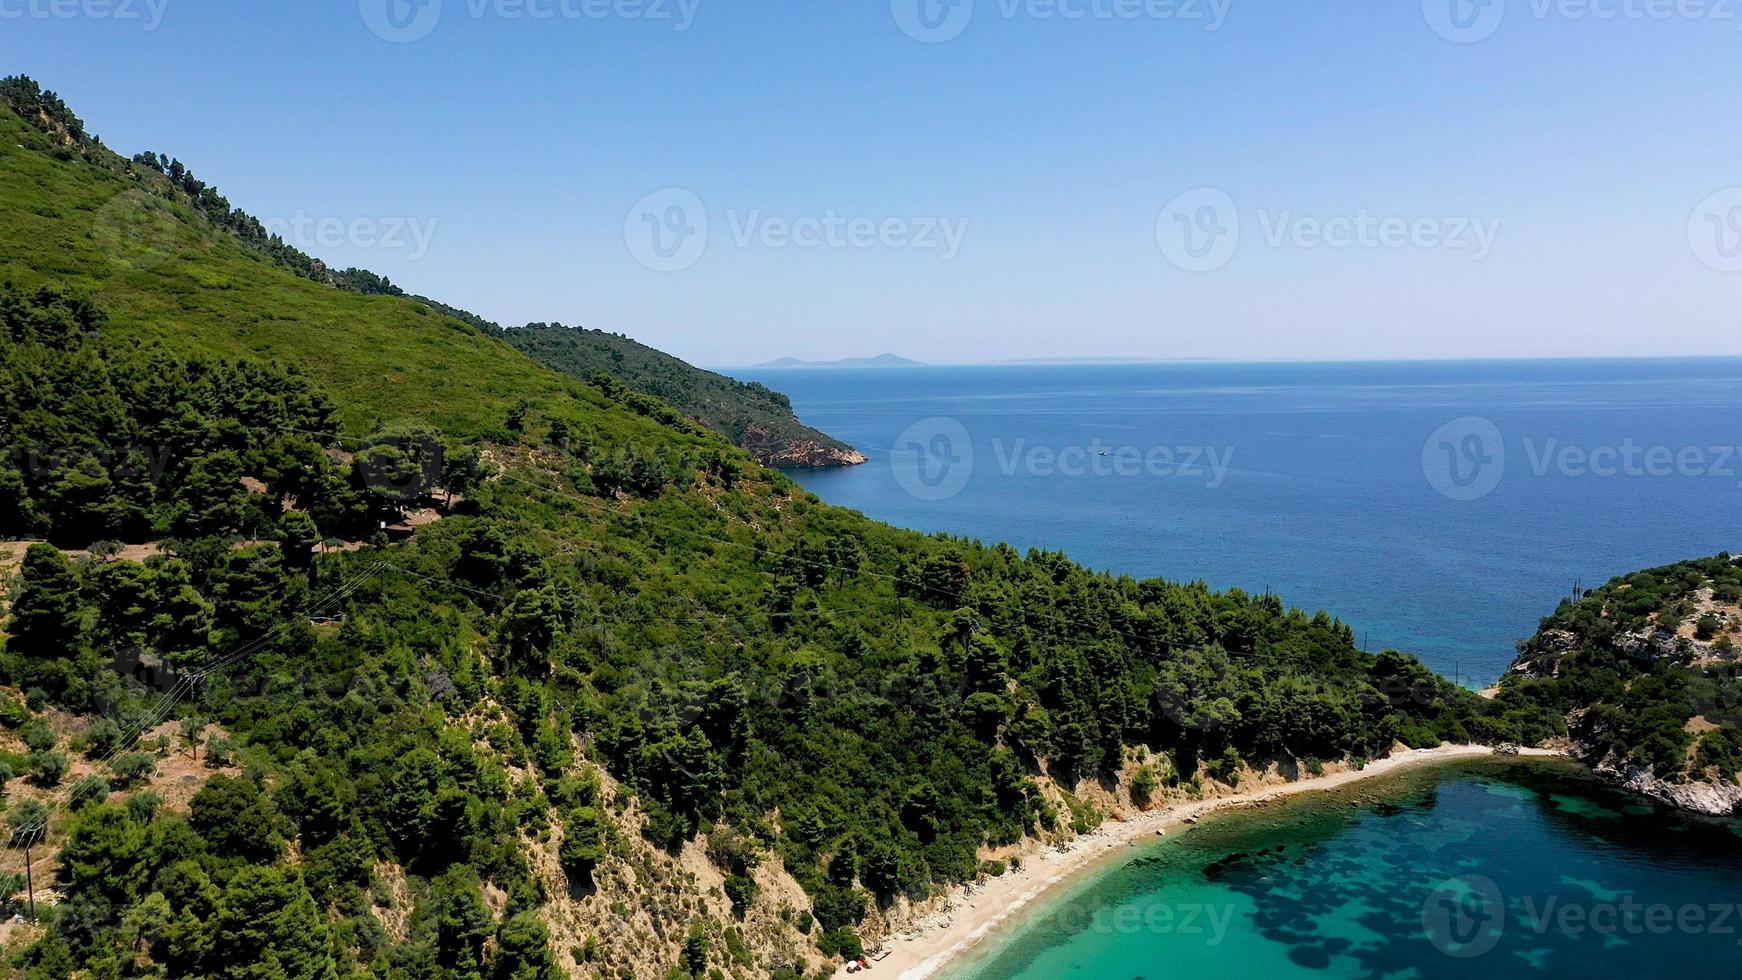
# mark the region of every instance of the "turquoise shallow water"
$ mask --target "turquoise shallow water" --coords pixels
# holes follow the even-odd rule
[[[1659,811],[1607,789],[1567,763],[1466,763],[1403,774],[1329,794],[1294,798],[1256,812],[1224,815],[1141,849],[1049,904],[953,974],[955,980],[1041,980],[1045,978],[1259,978],[1626,977],[1658,976],[1731,977],[1742,973],[1742,837],[1735,825],[1701,822]]]
[[[786,391],[803,419],[861,448],[873,458],[867,466],[794,474],[822,498],[902,526],[1062,550],[1097,569],[1277,592],[1296,606],[1328,609],[1354,625],[1371,646],[1407,649],[1448,675],[1480,687],[1500,675],[1514,648],[1572,587],[1646,567],[1742,547],[1729,536],[1742,518],[1742,459],[1731,448],[1742,442],[1742,359],[1368,364],[1166,364],[732,372]],[[1605,452],[1630,447],[1703,457],[1704,465],[1658,469],[1606,464]],[[1128,447],[1141,456],[1136,476],[1111,473],[1112,454]],[[941,477],[952,481],[911,492],[919,464]],[[1151,452],[1171,453],[1175,466],[1148,467]],[[1072,455],[1106,472],[1072,474]]]

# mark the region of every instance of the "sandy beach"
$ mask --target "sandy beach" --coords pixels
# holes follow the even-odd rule
[[[1135,842],[1151,839],[1217,811],[1255,804],[1297,794],[1330,790],[1418,765],[1494,754],[1488,746],[1449,745],[1431,749],[1401,751],[1358,770],[1346,770],[1218,798],[1167,805],[1120,821],[1112,821],[1065,844],[1024,858],[1021,869],[988,881],[957,897],[947,919],[934,915],[918,933],[905,939],[890,936],[882,945],[891,953],[869,969],[874,976],[916,980],[933,976],[1005,926],[1012,924],[1038,899],[1101,862],[1127,850]],[[1522,750],[1527,755],[1555,755],[1547,750]],[[835,976],[847,976],[844,965]]]

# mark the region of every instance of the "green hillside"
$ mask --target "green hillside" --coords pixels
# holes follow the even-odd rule
[[[588,380],[599,374],[609,374],[635,389],[659,397],[720,432],[768,466],[809,467],[847,464],[864,461],[851,447],[799,422],[787,397],[756,382],[747,383],[700,369],[616,333],[538,323],[505,332],[506,341],[538,362],[579,380]]]
[[[356,429],[413,418],[429,421],[456,435],[478,436],[494,432],[511,407],[523,400],[596,399],[598,395],[513,353],[478,328],[407,298],[322,288],[212,225],[192,206],[176,200],[163,177],[95,144],[71,142],[61,132],[40,130],[9,111],[0,114],[0,276],[29,289],[45,283],[78,291],[99,303],[109,314],[108,334],[117,340],[155,340],[180,353],[269,359],[302,371],[336,397],[342,419]]]
[[[1738,634],[1742,629],[1742,566],[1726,554],[1621,576],[1601,587],[1563,602],[1532,639],[1520,645],[1520,655],[1502,686],[1501,699],[1543,713],[1543,734],[1567,734],[1590,762],[1645,769],[1669,784],[1708,780],[1734,789],[1742,770],[1742,658],[1738,654]]]
[[[819,501],[667,403],[616,384],[586,385],[537,364],[484,330],[406,297],[361,294],[297,272],[209,220],[73,128],[57,102],[34,94],[25,114],[0,113],[0,332],[0,539],[48,539],[5,568],[10,614],[0,676],[0,759],[14,840],[37,840],[37,885],[54,890],[40,923],[11,930],[6,953],[20,976],[296,977],[813,976],[899,922],[909,901],[1004,870],[1001,855],[1085,831],[1110,811],[1217,793],[1274,764],[1289,772],[1446,740],[1516,740],[1521,717],[1432,675],[1410,656],[1362,653],[1337,618],[1288,609],[1278,597],[1093,573],[1063,556],[897,530]],[[112,559],[123,543],[154,554],[142,562]]]

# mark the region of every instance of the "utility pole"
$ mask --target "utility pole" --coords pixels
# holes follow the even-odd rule
[[[26,831],[24,842],[24,850],[26,858],[26,869],[29,911],[30,920],[33,925],[37,922],[36,904],[34,897],[34,884],[31,851],[31,846],[34,841],[36,829],[32,827]]]

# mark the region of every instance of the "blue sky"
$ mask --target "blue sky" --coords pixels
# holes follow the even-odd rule
[[[4,70],[27,72],[61,93],[112,148],[171,152],[241,205],[328,261],[370,267],[403,285],[510,324],[550,319],[619,331],[706,365],[894,351],[933,362],[1082,355],[1256,358],[1391,358],[1742,353],[1742,129],[1742,0],[1417,0],[1309,3],[1178,0],[894,0],[720,3],[715,0],[423,0],[421,8],[393,0],[256,3],[196,0],[0,0]]]

